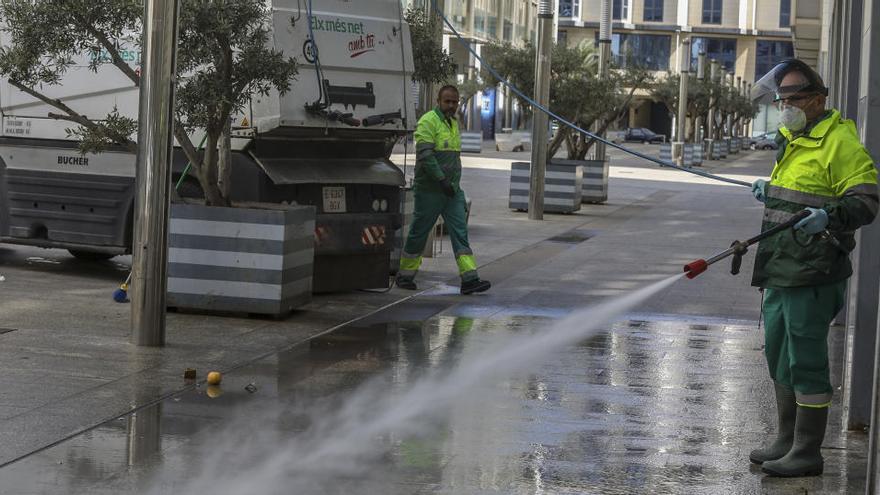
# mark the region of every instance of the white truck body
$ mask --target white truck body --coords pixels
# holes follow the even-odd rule
[[[299,73],[287,94],[256,95],[233,121],[235,159],[245,178],[241,191],[233,191],[233,199],[319,203],[318,225],[324,220],[338,223],[345,215],[352,230],[364,215],[397,214],[397,204],[380,212],[357,207],[358,201],[374,187],[385,186],[396,188],[404,184],[401,172],[387,160],[388,153],[377,151],[413,129],[415,109],[411,79],[413,65],[409,33],[399,0],[312,0],[312,43],[309,27],[309,0],[271,0],[272,46],[297,60]],[[48,117],[61,111],[19,90],[0,77],[0,241],[114,254],[129,252],[135,155],[121,150],[81,155],[66,130],[76,124]],[[37,88],[47,96],[59,99],[79,113],[98,120],[114,109],[127,116],[137,119],[140,90],[112,64],[102,64],[96,73],[89,70],[89,54],[83,54],[59,85]],[[322,211],[320,187],[329,186],[333,194],[354,195],[329,211]],[[138,71],[141,58],[135,43],[123,44],[122,57]],[[350,235],[337,241],[328,253],[339,255],[361,235]],[[174,170],[179,174],[186,161],[178,150]],[[306,106],[323,100],[327,105],[320,111],[308,110]],[[399,203],[398,197],[382,190],[387,203]],[[316,71],[313,45],[317,44],[321,71]],[[10,44],[9,34],[0,33],[0,45]],[[374,227],[376,220],[370,216],[362,228]],[[203,134],[197,131],[190,139],[197,145]],[[393,230],[398,221],[381,220]],[[357,127],[351,123],[363,121],[373,125]]]

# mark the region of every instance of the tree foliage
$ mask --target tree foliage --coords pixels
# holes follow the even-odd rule
[[[231,129],[230,115],[242,110],[253,94],[266,95],[273,89],[283,94],[289,91],[297,71],[295,59],[284,57],[282,52],[269,47],[271,18],[271,12],[265,3],[251,0],[183,0],[180,22],[181,28],[178,46],[178,72],[185,76],[178,79],[176,109],[179,120],[187,130],[202,128],[206,133],[205,152],[196,171],[209,204],[221,205],[228,204],[232,156],[229,144]]]
[[[702,117],[705,126],[715,125],[716,135],[720,135],[725,127],[728,116],[735,116],[734,125],[753,119],[759,108],[746,96],[741,95],[725,84],[714,82],[707,78],[701,81],[691,74],[688,80],[688,92],[687,111],[688,123],[686,134],[689,140],[693,139],[696,131],[695,126],[695,117]],[[668,73],[665,77],[657,81],[651,86],[650,93],[654,99],[664,104],[671,118],[677,115],[679,92],[680,74]],[[709,109],[714,109],[721,123],[712,123],[708,122]]]
[[[442,83],[449,80],[456,74],[456,65],[452,57],[443,49],[441,39],[436,35],[442,30],[441,20],[435,16],[429,14],[425,9],[411,5],[405,13],[404,18],[410,28],[412,51],[414,62],[414,71],[412,80],[424,84]]]
[[[646,86],[652,80],[649,71],[634,66],[609,70],[608,77],[598,78],[598,55],[591,43],[583,43],[576,46],[554,45],[551,57],[550,94],[549,108],[554,113],[588,131],[597,122],[602,122],[602,132],[625,111],[637,90]],[[483,51],[484,58],[499,74],[528,95],[534,94],[534,76],[535,46],[528,43],[520,47],[498,43],[487,46]],[[593,139],[566,126],[560,125],[559,130],[553,138],[548,151],[548,158],[553,156],[565,143],[568,159],[583,160],[594,143]],[[491,86],[500,82],[491,74],[487,73],[482,76]],[[529,107],[528,102],[520,100],[523,107]]]
[[[228,205],[228,174],[231,157],[228,148],[230,114],[242,108],[252,93],[265,93],[271,90],[288,91],[296,70],[295,62],[269,47],[270,10],[264,3],[251,0],[182,0],[178,53],[177,120],[174,127],[175,137],[193,166],[209,205]],[[15,88],[59,110],[48,114],[53,118],[74,123],[67,134],[79,140],[81,152],[100,152],[111,146],[121,146],[135,152],[137,122],[114,109],[106,115],[86,115],[61,99],[49,97],[51,87],[59,85],[64,77],[87,57],[89,69],[96,74],[103,65],[114,66],[137,87],[141,76],[123,57],[124,47],[139,47],[142,28],[143,2],[135,0],[0,0],[0,18],[9,37],[9,44],[0,49],[0,71]],[[208,135],[204,153],[197,150],[186,131],[195,127],[204,128]]]

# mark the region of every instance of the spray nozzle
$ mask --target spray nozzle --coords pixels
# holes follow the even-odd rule
[[[684,271],[686,274],[687,278],[692,279],[704,272],[708,268],[708,264],[706,260],[702,259],[698,259],[684,266]]]

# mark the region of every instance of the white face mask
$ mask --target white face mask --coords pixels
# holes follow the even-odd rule
[[[780,117],[780,125],[786,127],[789,131],[797,133],[806,127],[807,119],[805,112],[800,108],[793,106],[786,106],[782,111]]]

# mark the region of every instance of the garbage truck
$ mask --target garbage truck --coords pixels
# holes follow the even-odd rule
[[[402,224],[400,199],[405,174],[389,160],[394,143],[413,131],[415,108],[411,80],[413,65],[409,33],[399,0],[271,0],[272,45],[297,61],[298,75],[289,92],[254,95],[242,114],[234,116],[232,186],[229,198],[234,202],[263,202],[312,205],[316,208],[314,291],[325,292],[387,286],[395,232]],[[80,154],[77,143],[68,133],[71,123],[49,117],[57,109],[0,79],[0,242],[66,249],[78,258],[103,259],[132,252],[135,154],[122,148],[97,153]],[[139,89],[112,64],[102,64],[96,73],[89,70],[90,57],[105,55],[86,52],[58,85],[42,88],[48,97],[56,98],[83,115],[106,115],[110,110],[137,119]],[[201,191],[196,178],[183,176],[188,160],[175,144],[172,176],[181,196],[199,196]],[[135,42],[121,49],[122,58],[138,71],[141,57]],[[200,132],[193,133],[192,141],[197,144]],[[0,37],[0,46],[10,39]]]

